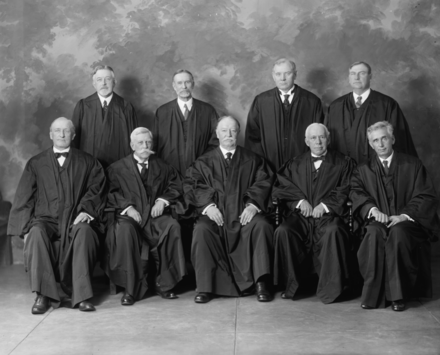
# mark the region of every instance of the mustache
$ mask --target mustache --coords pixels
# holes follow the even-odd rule
[[[154,154],[156,153],[152,150],[145,148],[147,149],[143,149],[138,153],[148,153],[149,155]]]

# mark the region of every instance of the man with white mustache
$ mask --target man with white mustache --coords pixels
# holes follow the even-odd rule
[[[112,164],[107,170],[109,182],[109,190],[107,207],[116,209],[116,219],[109,229],[106,236],[105,271],[115,285],[125,290],[120,303],[125,306],[131,305],[137,300],[142,299],[148,289],[147,280],[148,272],[155,278],[154,291],[163,298],[168,299],[178,298],[172,290],[186,273],[185,262],[181,240],[180,224],[171,216],[171,210],[180,206],[180,199],[182,192],[182,184],[179,173],[171,166],[156,156],[151,149],[153,145],[153,135],[147,128],[139,127],[131,133],[131,147],[134,153]]]
[[[132,104],[115,93],[113,90],[116,84],[116,79],[113,69],[109,66],[100,66],[95,67],[93,75],[93,86],[97,92],[78,102],[74,110],[72,120],[76,128],[76,138],[73,144],[77,148],[92,155],[100,161],[104,168],[108,167],[112,163],[126,156],[131,152],[130,145],[130,134],[138,125],[136,113]]]

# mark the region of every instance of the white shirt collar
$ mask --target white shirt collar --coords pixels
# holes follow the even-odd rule
[[[226,154],[228,153],[232,153],[231,159],[235,153],[236,149],[236,148],[232,150],[230,150],[230,151],[223,148],[224,147],[219,146],[220,150],[221,150],[224,157],[225,158],[226,158]]]
[[[147,168],[148,166],[148,159],[146,159],[143,163],[141,160],[137,155],[133,153],[133,156],[135,160],[139,163],[147,164]]]
[[[379,157],[380,160],[383,166],[383,163],[385,160],[388,161],[388,167],[392,166],[391,165],[392,159],[394,154],[394,150],[391,155],[388,158],[384,159],[383,159]]]
[[[292,101],[294,96],[294,92],[295,86],[294,84],[293,86],[289,91],[285,92],[281,91],[281,89],[278,89],[281,100],[283,102],[285,99],[284,95],[289,95],[289,97],[288,99],[290,104]]]
[[[70,151],[70,147],[66,148],[62,150],[59,149],[54,146],[53,145],[53,149],[54,153],[61,153],[68,152]]]
[[[327,149],[326,152],[320,156],[317,155],[312,152],[311,151],[311,156],[314,157],[321,157],[321,156],[325,157],[327,153]]]
[[[113,92],[110,96],[106,97],[101,96],[98,92],[98,96],[100,100],[102,108],[104,105],[104,101],[108,102],[107,103],[107,105],[109,105],[112,99],[113,96]]]
[[[185,109],[184,110],[184,105],[186,105],[188,109],[188,111],[191,111],[193,103],[193,99],[192,97],[187,101],[185,101],[181,100],[178,96],[177,101],[177,102],[182,113],[184,113]]]
[[[361,96],[362,100],[361,98],[361,103],[364,103],[366,99],[367,99],[371,92],[371,88],[368,89],[368,90],[363,93],[364,94],[359,95],[354,92],[353,91],[353,96],[355,103],[357,100],[358,96]]]

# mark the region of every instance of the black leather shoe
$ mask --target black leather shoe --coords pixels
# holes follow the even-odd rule
[[[365,304],[361,304],[361,308],[366,310],[370,310],[375,308],[370,306],[369,306]]]
[[[155,290],[155,291],[157,295],[158,295],[165,299],[177,299],[178,297],[174,292],[168,291],[163,292],[158,289]]]
[[[405,310],[405,302],[402,300],[398,300],[396,301],[392,301],[392,305],[391,306],[393,311],[395,311],[400,312]]]
[[[195,303],[207,303],[213,299],[212,294],[203,292],[201,292],[197,294],[194,299]]]
[[[32,307],[32,314],[44,314],[50,307],[50,301],[48,297],[42,295],[38,295]]]
[[[256,287],[257,300],[260,302],[269,302],[273,300],[273,297],[271,293],[267,290],[266,285],[264,282],[257,282]]]
[[[125,292],[121,299],[121,305],[125,306],[129,306],[134,304],[134,300],[133,296],[132,296],[126,292]]]
[[[96,309],[94,306],[94,305],[87,301],[84,301],[79,304],[79,310],[84,312],[88,312],[95,311]]]

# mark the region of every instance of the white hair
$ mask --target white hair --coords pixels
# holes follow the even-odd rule
[[[327,128],[324,124],[318,123],[311,123],[306,129],[305,134],[305,138],[307,138],[310,131],[313,127],[322,127],[324,129],[326,136],[326,138],[329,138],[330,134],[329,130]]]
[[[72,121],[72,120],[69,119],[64,117],[58,117],[60,118],[56,118],[51,124],[50,127],[50,131],[52,131],[53,124],[57,121],[59,120],[63,120],[68,121],[70,125],[70,129],[72,133],[75,133],[75,126]]]
[[[131,142],[133,142],[135,137],[140,134],[146,134],[146,133],[150,134],[150,137],[153,138],[153,136],[152,132],[148,129],[144,127],[139,127],[135,129],[134,129],[131,134],[130,137]]]

